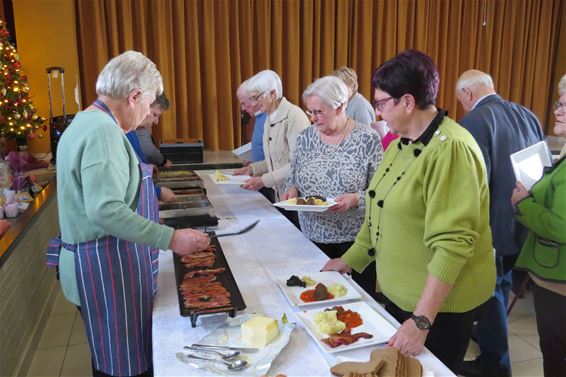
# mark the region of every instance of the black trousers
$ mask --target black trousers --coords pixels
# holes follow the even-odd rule
[[[424,345],[441,361],[454,373],[465,355],[469,342],[472,331],[476,308],[470,311],[462,313],[438,313],[430,330]],[[409,319],[412,313],[403,310],[387,299],[386,301],[385,308],[396,320],[402,323]]]
[[[541,350],[543,358],[544,377],[562,377],[566,376],[566,297],[560,295],[539,286],[535,282],[533,291],[534,293],[534,303]]]
[[[352,278],[359,285],[372,297],[377,300],[376,285],[376,270],[375,263],[371,263],[361,274],[354,271],[352,271]],[[319,243],[315,242],[315,245],[321,249],[328,257],[332,259],[341,257],[352,245],[355,242],[351,241],[350,242],[336,243]]]

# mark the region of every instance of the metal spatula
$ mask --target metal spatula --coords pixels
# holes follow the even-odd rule
[[[243,234],[248,232],[252,229],[258,224],[260,220],[256,220],[256,221],[247,226],[239,231],[235,232],[227,233],[216,234],[211,236],[211,238],[215,238],[214,237],[218,238],[228,236],[238,235]]]

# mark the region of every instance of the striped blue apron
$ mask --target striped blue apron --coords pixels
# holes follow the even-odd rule
[[[141,374],[148,370],[152,364],[152,312],[154,295],[157,289],[158,258],[159,250],[150,246],[127,241],[111,236],[76,244],[64,244],[59,237],[49,241],[47,256],[47,266],[58,266],[59,252],[61,246],[75,253],[75,265],[82,315],[95,369],[113,376],[131,376]],[[152,179],[152,166],[140,162],[142,177],[136,213],[155,222],[159,221],[158,204]]]

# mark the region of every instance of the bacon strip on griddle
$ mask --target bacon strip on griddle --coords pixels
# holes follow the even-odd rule
[[[193,271],[186,273],[184,279],[180,286],[180,290],[183,296],[185,307],[192,309],[201,309],[221,307],[231,305],[230,293],[224,287],[217,279],[216,274],[224,273],[224,268],[217,268],[219,269]]]
[[[373,337],[373,335],[363,332],[352,334],[350,328],[339,333],[333,334],[328,337],[320,340],[332,348],[335,348],[342,345],[348,345],[356,342],[361,338],[369,339]]]

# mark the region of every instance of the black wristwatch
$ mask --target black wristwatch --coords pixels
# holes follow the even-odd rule
[[[422,315],[416,315],[413,313],[410,318],[413,319],[418,329],[423,330],[430,330],[430,329],[432,325],[430,321],[426,316]]]

